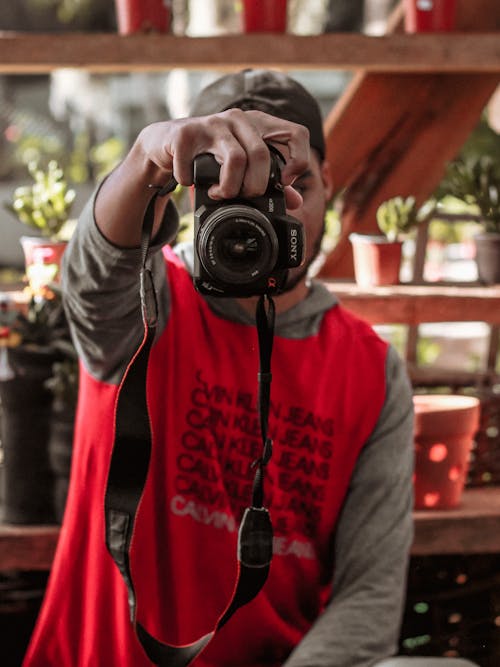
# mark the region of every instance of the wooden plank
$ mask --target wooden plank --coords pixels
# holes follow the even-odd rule
[[[467,554],[478,553],[500,553],[500,488],[465,489],[461,506],[452,510],[427,510],[414,512],[415,534],[412,553],[416,555],[459,553]],[[0,571],[16,570],[50,570],[56,547],[60,528],[56,526],[13,526],[0,524]]]
[[[449,387],[454,390],[459,388],[468,387],[474,387],[491,386],[496,383],[500,382],[500,375],[492,369],[480,371],[469,371],[458,368],[441,368],[435,365],[422,367],[415,364],[407,362],[407,368],[413,387]]]
[[[112,33],[73,33],[51,34],[0,32],[0,72],[5,74],[42,73],[61,67],[76,67],[98,72],[111,72],[137,70],[166,70],[176,67],[199,69],[235,70],[244,67],[271,67],[301,69],[354,70],[393,72],[489,72],[500,73],[500,41],[496,33],[468,34],[424,34],[416,35],[398,34],[376,37],[352,33],[327,34],[311,36],[250,34],[197,38],[155,34],[122,36]]]
[[[500,286],[482,287],[470,287],[435,285],[403,285],[376,287],[369,289],[362,289],[353,283],[344,283],[328,280],[323,283],[332,292],[337,295],[341,303],[347,308],[372,324],[397,323],[412,325],[429,322],[481,321],[496,325],[500,324]]]
[[[415,555],[500,553],[500,488],[489,488],[466,489],[460,507],[450,510],[434,510],[416,511],[414,515],[415,521],[415,534],[412,552]]]
[[[18,570],[49,570],[51,567],[59,535],[59,526],[17,526],[0,524],[0,571]]]

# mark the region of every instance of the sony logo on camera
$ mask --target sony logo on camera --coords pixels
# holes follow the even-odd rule
[[[302,223],[286,213],[284,190],[280,182],[280,162],[285,162],[277,150],[270,146],[271,166],[267,190],[262,196],[250,199],[241,197],[229,200],[215,201],[208,196],[208,188],[219,180],[220,167],[211,153],[197,156],[194,163],[195,204],[194,223],[194,284],[200,292],[223,296],[243,297],[255,295],[279,293],[285,289],[289,269],[301,266],[304,256],[304,233]]]

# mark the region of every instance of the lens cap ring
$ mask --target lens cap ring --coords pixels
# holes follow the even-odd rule
[[[252,284],[271,272],[277,263],[279,246],[277,235],[269,219],[258,209],[240,204],[231,204],[222,207],[210,214],[200,227],[197,235],[196,246],[199,258],[205,270],[214,280],[231,285],[237,284],[251,287]]]

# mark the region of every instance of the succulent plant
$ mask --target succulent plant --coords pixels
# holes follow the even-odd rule
[[[377,223],[382,233],[386,236],[389,241],[396,241],[400,235],[408,232],[421,221],[421,212],[413,196],[405,197],[397,196],[383,202],[378,208],[376,214]]]
[[[50,161],[45,172],[32,162],[28,168],[34,181],[32,185],[18,187],[14,190],[12,203],[6,204],[6,208],[16,216],[22,223],[40,230],[43,236],[53,238],[57,236],[69,218],[76,193],[73,189],[69,188],[63,172],[56,161]]]
[[[486,232],[495,233],[500,232],[500,162],[489,156],[481,156],[458,159],[448,165],[444,180],[440,187],[447,193],[469,205],[476,207]]]

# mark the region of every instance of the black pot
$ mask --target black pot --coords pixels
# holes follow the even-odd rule
[[[476,261],[479,280],[484,284],[500,284],[500,233],[485,233],[474,236],[476,248]]]
[[[12,571],[0,574],[0,640],[2,660],[2,667],[17,667],[21,664],[38,616],[45,591],[49,572],[20,572]]]
[[[19,347],[9,350],[9,362],[16,374],[13,379],[0,382],[1,422],[1,439],[3,451],[3,520],[8,523],[19,524],[35,524],[52,523],[54,519],[53,501],[54,487],[53,476],[49,461],[48,446],[50,431],[51,408],[53,399],[52,394],[43,384],[52,375],[52,364],[56,359],[54,354],[42,350]]]
[[[75,413],[74,409],[62,407],[64,406],[57,404],[53,407],[49,443],[49,457],[51,468],[54,478],[54,510],[56,521],[61,524],[65,508],[68,490],[71,465],[73,439],[74,429]]]

